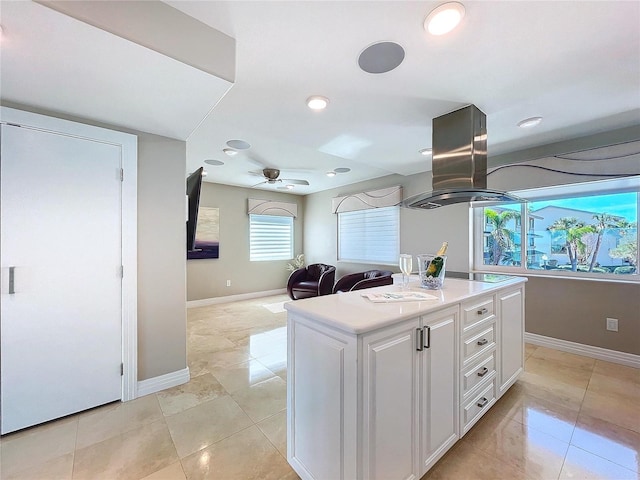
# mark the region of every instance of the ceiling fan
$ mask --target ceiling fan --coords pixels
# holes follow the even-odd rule
[[[276,188],[280,189],[290,189],[294,187],[288,185],[309,185],[309,182],[307,180],[297,179],[283,179],[279,178],[280,174],[280,170],[275,168],[265,168],[258,172],[248,172],[254,175],[262,176],[264,179],[264,181],[252,186],[252,188],[266,183],[267,184],[272,185],[280,183],[284,183],[287,185],[280,186]]]

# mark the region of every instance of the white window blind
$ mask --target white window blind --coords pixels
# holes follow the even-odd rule
[[[283,216],[261,215],[252,215],[250,217],[250,261],[288,260],[293,258],[293,217]]]
[[[393,264],[397,263],[399,252],[399,206],[388,207],[338,213],[338,260],[362,263]]]

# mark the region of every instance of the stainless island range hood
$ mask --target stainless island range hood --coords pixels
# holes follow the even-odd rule
[[[401,203],[404,207],[418,209],[431,209],[451,204],[473,202],[483,202],[483,204],[506,203],[520,203],[526,201],[507,193],[487,189],[487,140],[486,115],[473,104],[433,119],[432,126],[432,192],[424,193],[408,198]]]

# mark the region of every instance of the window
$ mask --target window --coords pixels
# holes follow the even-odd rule
[[[360,263],[391,264],[397,264],[399,252],[399,206],[386,207],[338,213],[338,260]]]
[[[628,179],[532,190],[514,193],[531,201],[525,204],[512,204],[478,208],[474,214],[475,254],[475,270],[503,270],[551,275],[585,276],[595,278],[630,279],[638,280],[638,237],[637,222],[640,199],[637,190],[638,176]],[[527,236],[526,251],[522,251],[520,238]],[[527,225],[526,232],[522,226]]]
[[[250,214],[250,261],[288,260],[293,258],[293,217],[284,216],[260,215]]]

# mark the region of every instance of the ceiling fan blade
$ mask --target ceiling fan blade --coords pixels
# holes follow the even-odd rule
[[[264,173],[263,175],[262,170],[258,170],[260,171],[248,171],[248,174],[255,176],[258,176],[264,178]]]
[[[291,184],[299,185],[303,185],[308,186],[309,184],[310,183],[306,180],[296,179],[282,179],[283,182]]]
[[[268,183],[268,181],[264,180],[266,181],[261,182],[251,186],[251,188],[253,188],[263,184]]]

